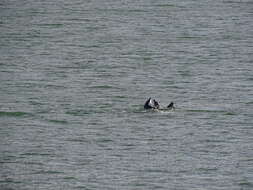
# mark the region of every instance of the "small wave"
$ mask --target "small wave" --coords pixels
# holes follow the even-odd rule
[[[210,168],[206,167],[208,168],[201,167],[197,169],[199,172],[209,174],[207,173],[216,172],[218,169],[216,167]]]
[[[62,174],[65,172],[54,170],[42,170],[34,173],[35,174],[50,174],[48,175],[53,174]]]
[[[65,180],[76,180],[78,179],[72,176],[67,176],[62,178]]]
[[[29,152],[20,154],[22,156],[51,156],[54,154],[48,153],[42,153],[32,152]]]
[[[85,143],[90,142],[85,138],[81,139],[83,138],[79,138],[73,139],[75,138],[70,138],[65,140],[71,142],[76,142],[83,143],[84,142]]]
[[[218,113],[224,113],[227,111],[219,110],[204,110],[200,109],[198,110],[185,110],[188,112],[202,112],[211,113],[209,112]]]
[[[188,112],[192,112],[207,113],[217,113],[218,115],[218,113],[229,116],[236,115],[236,113],[224,110],[205,110],[199,109],[201,110],[185,110]]]
[[[18,184],[23,183],[21,181],[17,181],[12,179],[6,178],[8,179],[0,180],[0,184],[3,183],[7,183]],[[11,189],[5,189],[8,190],[13,190]]]
[[[0,117],[20,117],[30,115],[28,113],[24,112],[10,112],[0,111]]]
[[[153,6],[158,7],[164,7],[162,8],[171,7],[175,7],[175,5],[171,4],[157,4]]]
[[[91,86],[90,88],[103,89],[109,89],[114,88],[112,86],[108,85],[100,85],[96,86]]]
[[[48,120],[49,122],[54,123],[62,124],[66,124],[69,123],[65,120],[59,120],[51,119],[53,120]]]
[[[251,181],[245,180],[241,180],[239,183],[240,186],[247,187],[253,187],[253,183],[249,182]]]
[[[236,115],[236,113],[232,112],[227,112],[223,114],[229,116]]]
[[[72,111],[67,111],[66,114],[74,116],[81,116],[90,114],[90,112],[86,110],[70,110]]]

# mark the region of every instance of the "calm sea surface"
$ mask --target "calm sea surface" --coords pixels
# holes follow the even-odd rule
[[[75,0],[71,1],[59,0],[0,0],[0,190],[70,190],[74,189],[95,190],[206,190],[253,190],[253,0],[135,0]],[[156,98],[163,107],[173,101],[176,107],[176,111],[164,112],[143,111],[143,104],[148,97]]]

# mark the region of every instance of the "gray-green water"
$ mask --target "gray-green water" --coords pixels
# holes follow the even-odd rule
[[[53,1],[27,0],[1,0],[0,5],[0,190],[57,190],[83,189],[148,190],[164,189],[181,190],[222,190],[249,190],[253,188],[253,3],[249,0],[184,0],[180,1],[150,0],[75,0],[71,1],[57,0]],[[177,109],[173,112],[145,112],[142,106],[148,97],[156,98],[164,107],[171,101],[175,102]]]

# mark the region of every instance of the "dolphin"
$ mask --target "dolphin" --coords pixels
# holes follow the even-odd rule
[[[159,109],[159,103],[154,99],[150,98],[145,102],[144,107],[144,109]]]
[[[172,110],[174,110],[175,109],[174,104],[172,101],[167,107],[167,109]]]
[[[145,109],[149,110],[147,109],[163,110],[173,110],[175,109],[174,104],[172,101],[170,104],[165,108],[167,109],[163,108],[160,108],[160,107],[159,103],[154,99],[150,98],[147,100],[146,101],[144,105],[144,109]]]

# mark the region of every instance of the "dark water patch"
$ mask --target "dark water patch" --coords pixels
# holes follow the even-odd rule
[[[190,40],[203,39],[203,37],[195,36],[180,36],[176,38],[179,40]]]
[[[33,152],[30,152],[26,153],[19,154],[22,156],[42,156],[49,157],[47,156],[52,156],[55,154],[47,153],[39,153]]]
[[[95,75],[98,77],[105,78],[109,78],[115,76],[113,74],[107,73],[103,73]],[[110,86],[97,86],[99,87],[94,87],[97,88],[113,88]]]
[[[246,188],[247,187],[253,188],[253,183],[247,180],[242,180],[242,181],[238,183],[238,185]]]
[[[146,183],[136,182],[131,185],[131,186],[135,188],[141,188],[141,187],[145,188],[146,187],[147,189],[147,184]]]
[[[85,142],[84,143],[90,142],[85,138],[71,138],[64,140],[66,141],[73,142],[77,142],[81,143]]]
[[[221,144],[227,142],[223,140],[213,139],[206,139],[204,140],[200,140],[201,145],[202,144],[206,144],[207,145],[209,143],[214,143]]]
[[[64,180],[77,180],[77,178],[70,176],[66,176],[68,177],[63,177]]]
[[[47,171],[42,170],[34,173],[35,174],[46,174],[50,175],[55,174],[64,174],[64,172],[53,170],[45,170]]]
[[[37,162],[23,161],[0,161],[0,164],[10,164],[8,163],[12,164],[16,164],[19,163],[29,165],[40,165],[40,166],[45,164]],[[28,157],[22,156],[20,157],[18,158],[20,159],[25,159]]]
[[[73,110],[69,111],[64,112],[69,115],[76,116],[82,116],[91,114],[93,112],[91,112],[87,110]]]
[[[89,188],[85,186],[76,186],[76,187],[74,187],[74,189],[91,190],[91,188]],[[93,188],[92,189],[93,189]]]
[[[232,112],[226,112],[222,115],[224,115],[230,116],[237,115],[236,113]]]
[[[100,122],[96,121],[92,121],[87,124],[91,126],[96,126],[102,124]]]
[[[218,168],[198,168],[197,171],[204,174],[208,174],[213,172],[217,172]]]
[[[1,70],[0,72],[3,73],[7,73],[12,74],[10,73],[15,73],[15,71],[9,70]],[[0,65],[1,67],[1,63]]]
[[[241,161],[246,162],[253,162],[253,158],[245,158],[241,159]]]
[[[171,4],[155,4],[154,7],[159,7],[164,8],[175,7],[175,5]]]
[[[112,96],[116,99],[126,99],[127,97],[128,96],[123,96],[119,95],[117,96]]]
[[[143,57],[141,58],[145,61],[152,61],[153,58],[151,57]]]
[[[122,144],[121,146],[121,150],[128,151],[136,149],[136,145],[134,144]]]
[[[155,169],[149,168],[151,169],[146,169],[140,172],[149,173],[169,173],[169,171],[165,169],[157,169],[153,168]]]
[[[67,19],[66,20],[66,21],[70,21],[72,24],[73,21],[77,21],[81,23],[81,22],[84,23],[85,21],[85,23],[89,22],[93,22],[94,20],[93,19],[85,18],[69,18]]]
[[[95,31],[102,30],[105,28],[103,27],[99,26],[101,27],[97,26],[87,26],[85,29],[89,32],[94,32]],[[100,47],[99,45],[98,47]],[[101,45],[102,45],[102,44],[101,43]]]
[[[44,104],[38,101],[30,100],[32,101],[29,101],[31,105],[39,106],[44,105]]]
[[[101,104],[97,107],[101,109],[108,108],[112,108],[112,104],[106,103],[105,104]]]
[[[51,119],[53,120],[48,120],[49,122],[54,123],[63,124],[67,124],[69,122],[65,120],[59,120]]]
[[[101,143],[105,143],[114,142],[112,139],[106,138],[101,138],[99,139],[95,142]]]
[[[49,85],[45,85],[44,88],[47,89],[59,90],[67,88],[65,86],[59,85],[47,84]],[[65,74],[63,73],[62,73],[60,74]]]
[[[64,26],[64,24],[58,23],[50,24],[46,23],[48,24],[39,24],[37,25],[41,27],[52,28],[60,28]]]
[[[101,109],[93,110],[92,113],[97,114],[108,113],[109,110],[108,109],[104,109],[100,108]],[[98,106],[98,108],[99,108],[99,107]]]
[[[102,89],[112,89],[113,87],[114,86],[106,85],[101,85],[97,86],[92,86],[88,88]]]
[[[131,8],[127,9],[123,9],[119,8],[115,9],[111,8],[101,9],[103,8],[98,8],[95,10],[102,12],[106,12],[104,11],[109,12],[122,13],[120,14],[125,13],[139,13],[148,12],[144,9],[129,9]]]
[[[22,163],[25,163],[23,164],[30,165],[37,165],[41,166],[45,164],[38,162],[32,162],[26,161]]]
[[[110,145],[113,144],[114,141],[112,139],[106,138],[99,138],[101,139],[97,139],[95,143],[100,147],[106,150],[113,150],[112,146]]]
[[[4,180],[0,180],[0,184],[3,183],[8,183],[15,184],[19,184],[23,182],[19,181],[18,181],[8,178]]]
[[[218,153],[222,156],[230,156],[232,153],[233,152],[227,151],[219,151]]]
[[[12,112],[0,111],[0,117],[21,117],[31,115],[29,113],[25,112]]]
[[[239,0],[241,1],[235,0],[225,0],[227,1],[223,1],[223,3],[232,4],[252,4],[253,2],[249,0],[243,1]]]
[[[0,164],[11,164],[18,163],[16,161],[0,161]]]
[[[185,89],[185,87],[181,87],[176,85],[168,85],[168,88],[177,90],[184,89]],[[192,82],[186,81],[183,83],[190,83]],[[182,92],[180,93],[185,94],[188,92],[184,91],[186,92]],[[180,73],[180,75],[181,75],[181,74]]]
[[[9,155],[9,152],[4,152],[6,151],[2,152],[0,152],[4,155],[8,155],[2,159],[4,160],[8,160],[15,159],[17,158],[15,154],[15,156],[13,155]]]
[[[205,113],[221,113],[225,114],[226,113],[231,113],[223,110],[205,110],[199,109],[201,110],[185,110],[188,112]]]
[[[84,46],[81,45],[80,47],[83,47],[89,49],[97,48],[95,49],[100,48],[100,45],[93,44],[91,45],[82,45]],[[91,60],[87,62],[91,63],[94,63],[96,61]]]

